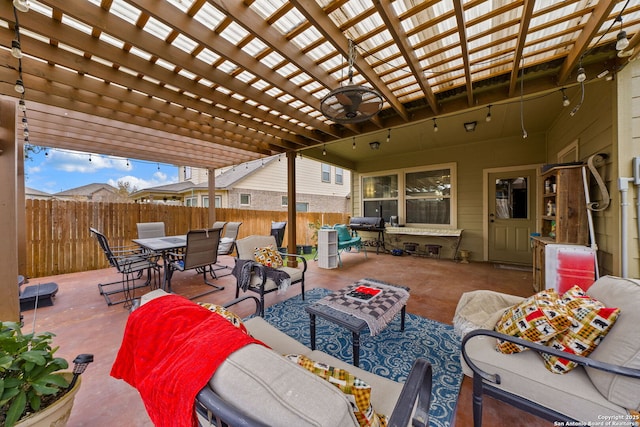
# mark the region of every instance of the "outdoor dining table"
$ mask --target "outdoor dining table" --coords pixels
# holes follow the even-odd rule
[[[168,278],[167,273],[168,253],[187,247],[186,246],[187,235],[176,235],[174,236],[159,237],[138,239],[131,239],[134,243],[145,249],[161,254],[163,260],[164,272],[162,286],[163,290],[170,292],[167,288]]]

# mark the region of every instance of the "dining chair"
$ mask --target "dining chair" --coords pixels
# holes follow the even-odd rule
[[[223,235],[220,239],[218,250],[218,255],[230,255],[234,252],[239,231],[242,222],[227,222],[225,227]],[[232,267],[223,264],[217,263],[211,268],[210,272],[213,278],[223,277],[231,274]],[[231,270],[226,274],[219,277],[216,271],[227,269]],[[217,223],[213,225],[215,229]]]
[[[205,284],[214,288],[213,290],[202,293],[190,298],[192,299],[206,295],[224,289],[224,287],[215,284],[207,280],[207,272],[215,276],[211,272],[212,266],[217,263],[218,247],[221,229],[219,228],[209,228],[211,229],[191,230],[187,233],[186,242],[186,246],[183,252],[171,252],[167,254],[167,262],[165,271],[167,279],[167,291],[172,293],[171,282],[172,278],[175,271],[195,270],[203,276],[203,280]]]
[[[146,238],[165,237],[165,222],[145,222],[143,223],[137,223],[137,227],[138,237],[140,239]]]
[[[106,236],[95,228],[90,227],[90,233],[95,236],[110,265],[115,268],[121,275],[121,280],[105,283],[99,283],[98,287],[101,295],[103,295],[108,305],[124,303],[125,308],[131,307],[135,296],[135,289],[150,286],[152,285],[152,278],[154,278],[155,286],[159,285],[159,276],[160,266],[158,263],[159,258],[157,254],[145,251],[137,246],[129,246],[111,247]],[[111,295],[123,293],[123,298],[115,301],[111,299]],[[147,276],[144,284],[136,283],[142,276],[146,270]]]

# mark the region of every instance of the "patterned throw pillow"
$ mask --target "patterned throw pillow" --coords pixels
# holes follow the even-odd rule
[[[571,324],[567,330],[551,339],[546,345],[559,350],[586,357],[592,352],[606,335],[614,324],[620,312],[619,308],[607,308],[599,301],[590,297],[578,286],[574,286],[563,295],[561,300],[567,310]],[[554,373],[562,374],[568,372],[577,366],[574,362],[546,354],[542,354],[547,369]]]
[[[353,407],[356,418],[362,427],[386,427],[387,421],[384,415],[375,413],[370,402],[371,390],[371,386],[351,374],[345,370],[330,366],[320,362],[316,362],[303,355],[297,355],[293,354],[285,356],[290,360],[318,376],[328,381],[340,389],[345,395]]]
[[[219,305],[214,304],[210,303],[200,302],[197,304],[209,310],[222,316],[223,317],[236,327],[246,333],[248,332],[241,319],[238,315]]]
[[[571,325],[564,305],[560,303],[558,293],[552,289],[546,289],[528,298],[507,310],[495,326],[495,331],[533,342],[543,344],[555,336],[564,331]],[[516,353],[526,350],[526,347],[502,340],[497,340],[497,350],[506,354]]]
[[[271,245],[260,248],[256,248],[254,252],[254,257],[255,261],[268,267],[278,268],[283,266],[283,261],[281,256],[279,252]]]

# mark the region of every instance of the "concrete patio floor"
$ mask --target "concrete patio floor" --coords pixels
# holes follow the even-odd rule
[[[29,285],[54,281],[60,288],[54,305],[24,312],[24,331],[51,331],[57,335],[53,342],[60,347],[57,355],[71,361],[78,353],[94,353],[95,359],[82,377],[83,383],[69,421],[69,426],[152,426],[137,391],[124,382],[110,377],[109,373],[121,341],[128,314],[121,304],[108,306],[98,291],[97,283],[120,279],[114,268],[56,276],[30,279]],[[463,292],[479,289],[489,289],[524,296],[532,295],[532,272],[519,269],[496,268],[493,264],[474,262],[465,265],[450,260],[405,256],[399,257],[369,252],[367,260],[361,252],[342,254],[343,267],[331,270],[320,269],[315,261],[310,261],[306,277],[306,289],[319,287],[333,289],[341,288],[360,278],[368,277],[411,287],[411,297],[407,306],[407,311],[451,325],[457,301]],[[545,421],[490,398],[485,398],[483,417],[485,426],[550,426],[554,424]],[[201,277],[190,271],[183,273],[176,273],[173,280],[173,291],[186,297],[198,294],[206,290]],[[453,425],[464,427],[472,425],[471,400],[471,380],[464,378]],[[235,297],[235,279],[230,275],[216,281],[226,289],[198,299],[206,302],[223,303]],[[295,284],[283,295],[269,294],[266,299],[267,306],[298,294],[301,286]],[[237,311],[242,317],[250,314],[251,306],[239,306]],[[221,257],[221,263],[233,265],[232,257]],[[139,295],[147,290],[137,290]]]

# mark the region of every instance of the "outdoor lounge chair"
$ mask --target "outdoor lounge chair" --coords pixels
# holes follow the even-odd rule
[[[158,263],[158,256],[154,253],[148,252],[143,250],[137,246],[110,247],[108,240],[105,235],[95,229],[90,227],[90,233],[95,236],[109,263],[113,267],[115,267],[122,277],[119,281],[98,284],[100,293],[104,296],[108,305],[124,303],[125,308],[130,308],[135,297],[135,289],[152,285],[152,277],[154,277],[157,286],[159,277],[154,274],[159,273],[160,267]],[[147,276],[144,284],[136,284],[136,280],[140,279],[146,270]],[[111,298],[111,295],[123,293],[123,298],[114,302]]]
[[[197,298],[225,288],[208,281],[206,275],[208,271],[213,275],[211,270],[217,261],[218,248],[221,228],[210,228],[212,229],[190,230],[187,234],[186,246],[183,252],[179,253],[172,252],[167,254],[166,274],[167,280],[167,290],[171,293],[171,280],[175,271],[184,271],[194,269],[203,275],[204,283],[214,288],[213,290],[202,293],[191,298]]]
[[[137,227],[138,237],[140,239],[146,238],[165,237],[165,222],[146,222],[144,223],[137,223]]]
[[[220,240],[218,248],[218,255],[232,255],[235,249],[237,237],[239,232],[239,229],[243,222],[228,222],[224,228],[224,232]],[[223,277],[232,274],[230,270],[228,274],[221,276],[217,275],[216,271],[227,269],[231,270],[229,266],[217,263],[211,268],[210,272],[213,278]],[[216,222],[213,228],[217,228],[216,225],[222,222]]]
[[[265,248],[270,247],[276,250],[276,241],[274,236],[261,236],[255,235],[236,240],[237,260],[255,261],[255,252],[257,248]],[[268,277],[267,268],[261,264],[254,262],[254,266],[251,279],[247,289],[260,295],[261,315],[264,315],[264,295],[271,292],[279,290],[279,286],[275,281]],[[307,261],[303,256],[299,256],[295,254],[280,254],[285,262],[285,265],[275,270],[285,271],[289,276],[291,285],[300,283],[302,299],[304,300],[304,276],[307,269]],[[297,267],[289,266],[286,258],[296,258],[298,262]],[[240,281],[238,281],[236,291],[236,297],[238,297],[241,287]]]

